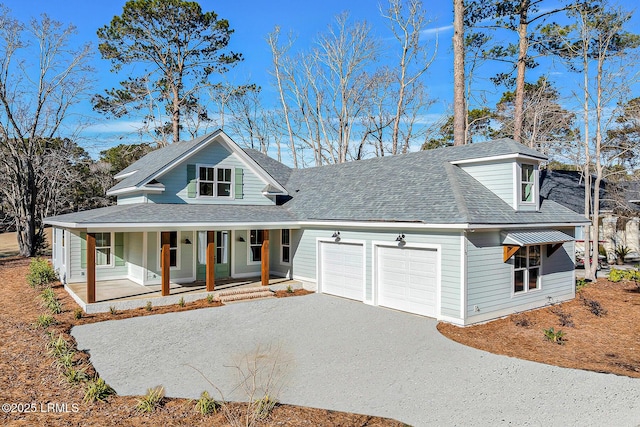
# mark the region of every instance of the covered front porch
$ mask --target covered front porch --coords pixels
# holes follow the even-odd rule
[[[70,283],[65,285],[65,289],[87,314],[107,312],[112,309],[124,310],[144,307],[149,302],[154,306],[161,306],[177,304],[181,299],[186,303],[206,298],[211,294],[216,300],[223,292],[231,290],[244,290],[254,288],[268,290],[286,289],[289,285],[293,289],[302,288],[302,283],[298,281],[279,277],[269,277],[267,286],[263,285],[262,277],[243,279],[229,279],[219,280],[214,291],[208,291],[205,281],[198,281],[191,283],[181,284],[169,282],[169,295],[162,295],[162,285],[148,285],[144,286],[127,279],[122,279],[98,281],[96,285],[95,301],[89,302],[87,295],[87,288],[85,283]]]

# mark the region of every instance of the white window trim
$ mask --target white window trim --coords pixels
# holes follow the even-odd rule
[[[217,165],[203,164],[196,164],[196,198],[209,199],[214,199],[233,200],[235,197],[235,175],[234,168],[230,166],[229,167]],[[206,182],[212,182],[214,195],[213,196],[203,195],[200,194],[200,168],[214,168],[214,181],[203,181]],[[218,196],[217,191],[217,186],[219,182],[217,178],[218,170],[220,169],[228,169],[231,171],[230,176],[231,176],[230,185],[230,196]]]
[[[517,296],[530,294],[530,293],[539,291],[542,289],[543,265],[543,249],[544,245],[530,245],[526,246],[523,246],[523,248],[527,248],[527,267],[522,269],[515,269],[515,253],[512,257],[513,262],[512,266],[511,281],[511,289],[512,297],[517,297]],[[534,289],[529,289],[529,280],[528,282],[529,274],[529,258],[528,251],[530,246],[540,246],[540,264],[534,268],[538,269],[537,287]],[[523,291],[515,292],[515,274],[516,270],[521,271],[525,271],[524,280],[525,289]]]
[[[175,270],[180,270],[181,266],[181,243],[182,235],[181,231],[173,230],[165,230],[157,233],[157,245],[158,249],[157,266],[158,271],[161,271],[161,250],[162,252],[161,233],[164,232],[177,232],[177,237],[176,242],[177,240],[176,261],[176,266],[171,266],[169,270],[177,271]]]
[[[110,247],[109,245],[110,253],[110,262],[111,263],[107,264],[97,265],[97,259],[98,248],[97,241],[95,249],[96,253],[95,257],[96,261],[95,267],[100,269],[109,268],[115,268],[115,261],[114,263],[115,255],[114,251],[115,243],[115,232],[97,232],[94,234],[105,234],[110,233]],[[106,248],[107,246],[100,246],[100,248]]]
[[[290,266],[291,264],[292,253],[291,252],[291,229],[281,229],[280,232],[280,264]],[[289,234],[289,241],[287,245],[282,244],[282,238],[283,232],[284,230],[288,230]],[[283,249],[285,246],[289,248],[289,261],[287,262],[283,261]]]
[[[533,163],[519,162],[517,164],[517,200],[519,205],[533,206],[537,205],[538,195],[538,165]],[[522,184],[523,184],[522,175],[522,165],[528,165],[533,166],[533,179],[532,186],[533,192],[532,197],[532,201],[523,201]]]
[[[263,260],[257,261],[252,261],[251,258],[252,253],[251,250],[252,245],[251,242],[251,230],[263,230],[264,232],[264,229],[248,229],[247,232],[247,236],[246,240],[247,246],[247,265],[261,265],[262,261]]]

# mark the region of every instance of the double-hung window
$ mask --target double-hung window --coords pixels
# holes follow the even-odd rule
[[[530,164],[521,164],[521,202],[530,203],[535,203],[535,169],[534,165]]]
[[[264,235],[263,230],[250,230],[249,243],[249,262],[261,262],[261,250],[264,239]]]
[[[96,266],[112,266],[112,241],[110,232],[105,232],[103,233],[95,233],[96,258],[95,260]]]
[[[539,288],[541,261],[541,245],[533,245],[531,246],[524,246],[519,248],[514,257],[514,292],[515,294],[528,292]]]
[[[281,262],[284,264],[290,264],[290,229],[281,229]]]
[[[223,197],[227,198],[231,197],[232,179],[232,168],[218,168],[207,166],[200,166],[198,172],[198,185],[197,183],[198,195],[201,197]]]

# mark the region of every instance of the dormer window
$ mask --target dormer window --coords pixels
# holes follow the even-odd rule
[[[227,198],[231,197],[232,179],[232,170],[229,168],[217,168],[209,166],[199,166],[198,171],[198,179],[197,188],[199,197],[223,197]]]
[[[521,164],[521,202],[526,203],[535,203],[535,169],[534,165],[530,164]]]

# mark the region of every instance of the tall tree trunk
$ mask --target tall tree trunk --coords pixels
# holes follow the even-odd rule
[[[528,47],[528,10],[530,6],[529,0],[523,0],[520,5],[519,12],[518,39],[519,38],[518,48],[517,71],[514,108],[514,126],[513,139],[518,142],[522,142],[522,132],[524,117],[524,104],[525,76]],[[531,145],[534,145],[532,140]]]
[[[454,143],[455,146],[466,144],[466,118],[467,110],[465,100],[465,79],[464,58],[465,54],[464,41],[464,0],[454,0],[454,33],[453,38],[454,60]]]

